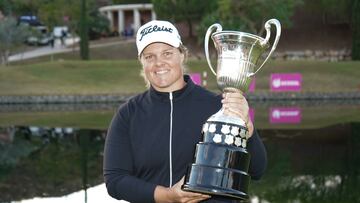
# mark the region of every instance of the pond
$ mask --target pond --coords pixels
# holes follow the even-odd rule
[[[102,171],[103,150],[107,127],[118,104],[95,104],[77,105],[0,105],[0,202],[42,203],[47,202],[119,202],[108,196],[103,182]],[[251,102],[250,114],[267,148],[269,162],[267,170],[263,178],[259,181],[252,181],[249,188],[253,202],[292,202],[296,203],[325,202],[360,202],[359,185],[360,157],[360,101],[336,101],[328,102]]]

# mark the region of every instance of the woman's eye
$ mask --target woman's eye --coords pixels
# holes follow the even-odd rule
[[[165,52],[164,55],[167,56],[171,56],[173,53],[169,51],[167,52]]]
[[[153,56],[151,55],[147,55],[146,54],[145,59],[148,60],[152,59]]]

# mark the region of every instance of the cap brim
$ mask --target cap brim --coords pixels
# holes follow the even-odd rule
[[[165,43],[174,47],[177,48],[180,46],[181,42],[180,40],[175,38],[169,39],[169,37],[167,33],[157,33],[156,35],[147,37],[148,38],[142,39],[144,40],[138,47],[138,56],[141,55],[141,54],[146,47],[153,43],[159,42],[161,43]]]

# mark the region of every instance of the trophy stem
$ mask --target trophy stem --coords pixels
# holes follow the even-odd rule
[[[248,130],[248,129],[245,121],[242,119],[240,117],[231,115],[225,114],[225,109],[223,106],[219,111],[211,116],[208,120],[209,121],[219,122],[220,121],[225,123],[238,125],[243,127],[247,134]]]
[[[226,87],[223,89],[224,93],[239,93],[243,94],[244,93],[240,90],[236,88],[230,87]]]

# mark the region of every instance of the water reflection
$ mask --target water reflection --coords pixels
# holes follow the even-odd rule
[[[50,128],[18,126],[19,127],[12,127],[0,128],[1,135],[0,146],[0,192],[1,190],[0,202],[18,201],[35,197],[54,197],[66,195],[79,190],[87,190],[88,187],[103,183],[102,174],[102,155],[105,132],[100,130],[73,129],[71,128]]]
[[[262,180],[258,182],[251,182],[250,187],[253,202],[292,202],[296,203],[325,202],[360,202],[360,195],[357,191],[359,184],[360,156],[360,139],[359,104],[311,104],[268,104],[267,105],[253,104],[255,124],[258,128],[268,150],[269,166]],[[94,115],[90,119],[102,124],[95,128],[93,123],[83,125],[78,114],[89,110],[81,107],[74,109],[65,106],[61,106],[62,112],[57,112],[58,107],[38,107],[27,112],[22,108],[17,110],[13,107],[1,110],[0,121],[0,149],[0,202],[32,202],[36,203],[49,202],[108,202],[115,201],[108,196],[103,185],[102,168],[103,149],[106,127],[117,105],[112,105],[94,109]],[[288,108],[302,111],[300,122],[281,123],[275,122],[271,124],[270,109],[276,108],[283,110]],[[37,125],[32,120],[30,125],[23,125],[7,123],[1,123],[1,117],[5,115],[9,118],[15,114],[14,120],[18,120],[27,113],[32,117],[40,117],[45,124]],[[62,121],[75,117],[71,125],[55,122],[49,125],[47,121],[56,116]],[[92,126],[92,129],[80,126]],[[286,115],[296,115],[290,113]]]
[[[269,167],[262,181],[252,185],[252,191],[258,196],[260,200],[266,200],[270,202],[360,202],[360,196],[357,192],[359,184],[360,156],[360,122],[355,122],[316,129],[298,130],[262,130],[261,133],[265,139],[266,146],[269,152]]]

